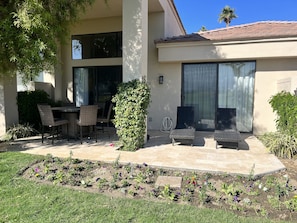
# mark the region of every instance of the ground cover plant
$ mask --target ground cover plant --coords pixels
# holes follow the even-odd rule
[[[49,155],[33,162],[19,171],[20,176],[35,182],[49,185],[62,186],[88,192],[106,195],[113,198],[126,198],[134,200],[142,200],[166,205],[171,204],[177,204],[183,207],[188,206],[198,208],[204,207],[219,211],[231,211],[240,216],[248,216],[261,217],[261,223],[265,219],[269,222],[273,220],[284,220],[294,222],[297,218],[297,198],[296,185],[297,174],[294,172],[288,174],[287,170],[262,177],[254,177],[252,168],[250,176],[246,177],[240,176],[233,176],[226,174],[217,175],[208,173],[183,171],[151,168],[145,162],[141,165],[126,164],[124,165],[120,163],[120,157],[112,163],[94,162],[83,160],[73,159],[70,154],[68,159],[62,159]],[[181,188],[175,188],[168,184],[157,187],[156,183],[158,176],[163,176],[182,177]]]

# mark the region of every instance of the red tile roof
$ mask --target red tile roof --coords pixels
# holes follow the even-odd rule
[[[217,41],[245,40],[260,39],[282,38],[293,37],[297,37],[297,21],[265,21],[261,22],[257,22],[253,23],[234,26],[230,26],[230,27],[212,30],[196,33],[179,36],[156,40],[155,43],[176,42],[202,41],[210,41],[208,40]]]

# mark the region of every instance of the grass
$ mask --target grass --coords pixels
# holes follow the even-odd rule
[[[49,222],[82,222],[86,223],[91,222],[162,222],[188,222],[209,222],[213,223],[218,222],[244,222],[262,223],[273,221],[263,218],[246,218],[237,216],[233,213],[222,210],[217,210],[177,204],[172,203],[147,201],[139,199],[119,198],[108,197],[98,193],[97,194],[72,189],[51,184],[47,185],[27,180],[17,174],[20,170],[38,159],[38,156],[24,154],[17,152],[0,153],[0,192],[1,196],[0,203],[0,223],[13,222],[40,222],[44,223]]]

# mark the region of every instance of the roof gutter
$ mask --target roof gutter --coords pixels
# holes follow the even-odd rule
[[[217,46],[222,45],[234,45],[243,44],[260,43],[279,42],[290,42],[297,41],[297,37],[292,37],[288,38],[282,38],[262,39],[242,40],[234,40],[230,41],[222,40],[213,40],[187,41],[164,42],[157,42],[156,44],[156,48],[165,48],[175,46],[202,46],[213,45]]]

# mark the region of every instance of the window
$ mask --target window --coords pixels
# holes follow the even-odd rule
[[[111,98],[116,94],[118,84],[122,82],[122,66],[98,66],[96,67],[79,67],[73,68],[74,82],[74,101],[77,107],[78,106],[92,104],[97,104],[104,108],[106,103],[110,103]]]
[[[255,68],[255,62],[229,62],[227,63],[212,63],[190,64],[183,64],[182,104],[187,105],[194,106],[195,112],[195,121],[197,129],[204,130],[214,130],[216,123],[216,112],[217,108],[236,108],[236,120],[238,130],[242,132],[252,132],[254,86]]]
[[[83,35],[72,35],[72,59],[77,60],[83,59],[100,58],[111,58],[122,57],[122,32],[114,32],[110,33],[91,34]]]

